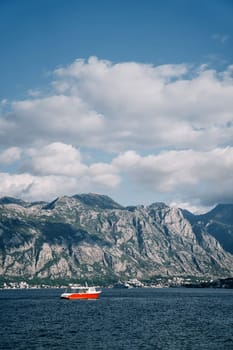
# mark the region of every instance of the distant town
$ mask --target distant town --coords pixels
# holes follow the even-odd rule
[[[131,288],[178,288],[182,287],[191,288],[233,288],[233,278],[220,279],[216,280],[203,278],[193,280],[193,277],[177,277],[165,278],[156,278],[156,281],[148,283],[148,282],[141,281],[136,278],[130,279],[126,281],[119,281],[116,283],[105,287],[108,288],[120,288],[124,289]],[[30,284],[25,281],[19,281],[15,282],[4,282],[0,289],[34,289],[57,288],[66,288],[68,285],[52,285],[42,283],[34,284]]]

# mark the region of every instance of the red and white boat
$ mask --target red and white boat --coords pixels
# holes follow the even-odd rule
[[[75,299],[98,299],[100,294],[101,294],[101,291],[97,291],[95,287],[82,286],[70,285],[68,289],[63,293],[61,294],[61,298],[66,299],[72,300]]]

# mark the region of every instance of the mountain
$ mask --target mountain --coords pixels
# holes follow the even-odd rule
[[[196,216],[180,209],[171,208],[163,203],[154,203],[146,207],[142,206],[123,207],[107,196],[92,194],[82,194],[70,197],[66,196],[57,198],[50,203],[42,202],[31,203],[12,198],[0,199],[0,276],[7,278],[48,278],[52,280],[61,279],[84,279],[94,278],[102,280],[110,278],[123,279],[135,277],[143,279],[153,278],[153,276],[193,276],[228,277],[232,276],[233,256],[233,205],[220,205],[207,214]]]
[[[218,204],[214,209],[209,212],[205,214],[196,216],[186,212],[184,215],[192,223],[193,229],[196,233],[200,230],[205,231],[215,238],[221,245],[225,251],[229,252],[229,253],[233,254],[233,204]]]
[[[11,197],[6,197],[8,196],[0,198],[0,205],[3,204],[3,205],[6,204],[17,204],[21,206],[26,206],[27,204],[27,203],[19,199],[18,199]]]

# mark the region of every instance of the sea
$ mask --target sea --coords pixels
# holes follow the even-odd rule
[[[170,350],[212,350],[233,349],[233,290],[216,289],[154,288],[135,288],[131,289],[103,289],[99,300],[66,300],[60,299],[60,294],[65,290],[59,289],[0,290],[0,349],[23,350],[55,349],[60,350],[99,350],[133,350],[137,349]]]

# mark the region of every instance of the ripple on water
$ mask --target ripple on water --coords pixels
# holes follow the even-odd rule
[[[117,350],[147,349],[160,350],[188,349],[193,350],[233,350],[233,291],[218,290],[156,289],[134,289],[121,291],[108,289],[104,290],[99,300],[66,301],[59,298],[61,291],[57,290],[0,291],[0,349],[8,350],[43,349],[70,350],[74,349]]]

